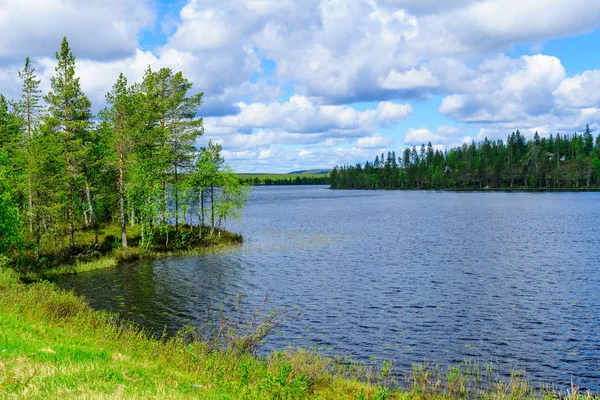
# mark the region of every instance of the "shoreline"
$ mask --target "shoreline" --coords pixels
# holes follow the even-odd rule
[[[203,247],[184,250],[165,252],[149,252],[134,258],[123,259],[119,259],[118,255],[104,256],[94,260],[45,269],[38,272],[29,271],[18,275],[24,283],[31,283],[54,278],[61,276],[74,275],[98,270],[115,268],[126,263],[131,262],[147,260],[154,260],[164,258],[189,256],[209,254],[227,250],[241,245],[241,243],[231,243],[227,244],[218,244],[207,247]],[[127,248],[135,250],[139,248]]]
[[[196,336],[194,329],[183,330],[181,334],[170,338],[155,339],[132,323],[120,321],[110,312],[92,310],[87,301],[48,282],[22,284],[16,272],[0,266],[0,395],[37,399],[104,398],[220,398],[367,399],[386,399],[539,398],[600,400],[597,394],[579,392],[575,387],[558,390],[550,386],[534,385],[519,371],[504,379],[491,375],[485,366],[466,362],[446,368],[427,364],[418,365],[409,371],[395,371],[393,362],[384,362],[380,365],[367,365],[321,356],[317,352],[303,349],[286,349],[261,357],[241,346],[254,339],[243,332],[235,332],[228,346]]]
[[[411,191],[415,192],[419,191],[428,192],[514,192],[537,193],[542,193],[546,192],[553,193],[568,193],[591,192],[600,192],[600,188],[486,188],[409,188],[386,189],[382,188],[378,189],[360,188],[333,188],[329,187],[330,190],[349,191],[353,190],[362,191]]]
[[[57,262],[57,265],[36,270],[28,268],[17,270],[20,279],[27,284],[66,275],[70,275],[97,270],[114,268],[125,263],[143,260],[150,260],[171,257],[199,255],[222,251],[239,246],[243,243],[242,235],[224,231],[219,231],[212,237],[204,237],[198,241],[194,239],[188,239],[187,244],[178,247],[165,250],[153,249],[147,249],[136,246],[111,248],[107,251],[97,253],[95,257],[87,260],[61,263],[58,259],[50,259],[50,263]],[[85,250],[97,249],[98,245],[87,243],[82,245]],[[103,241],[113,236],[107,234],[103,237]],[[107,225],[107,229],[112,228]]]

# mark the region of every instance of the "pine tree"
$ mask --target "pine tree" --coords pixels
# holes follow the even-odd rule
[[[33,232],[34,216],[34,202],[32,184],[33,174],[31,145],[33,132],[38,122],[38,118],[42,107],[40,103],[41,97],[41,90],[39,89],[40,81],[35,74],[35,68],[32,67],[30,58],[26,57],[23,69],[18,72],[18,76],[23,82],[21,98],[17,106],[21,124],[25,131],[26,147],[27,169],[28,202],[29,230],[31,234]]]
[[[62,150],[65,163],[65,174],[67,198],[66,204],[69,233],[70,246],[74,247],[74,215],[73,208],[75,185],[75,181],[77,177],[77,167],[82,157],[81,151],[82,139],[88,126],[91,117],[90,102],[81,89],[79,79],[75,74],[75,58],[70,48],[66,37],[64,37],[61,44],[61,50],[55,54],[58,64],[55,68],[56,73],[51,79],[51,91],[44,97],[49,106],[46,121],[62,145]],[[89,198],[89,185],[86,189]]]
[[[592,135],[592,133],[590,129],[589,124],[586,124],[586,129],[583,135],[583,149],[585,153],[586,156],[590,156],[594,146],[594,139]]]
[[[138,105],[136,95],[133,88],[127,86],[127,78],[121,73],[112,89],[106,96],[107,107],[101,111],[100,116],[105,124],[104,128],[108,130],[109,134],[109,145],[117,159],[118,176],[117,185],[119,200],[119,212],[121,231],[122,247],[127,249],[127,226],[125,205],[126,195],[125,185],[126,179],[126,165],[133,146],[133,131],[136,125],[136,112]]]

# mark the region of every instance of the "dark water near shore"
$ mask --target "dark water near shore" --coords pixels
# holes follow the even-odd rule
[[[498,362],[507,373],[513,368],[525,369],[529,378],[568,387],[572,377],[575,385],[600,391],[600,193],[485,193],[332,191],[322,187],[255,187],[242,221],[229,229],[244,234],[244,246],[225,254],[164,259],[60,278],[59,284],[87,297],[94,307],[112,310],[153,330],[173,332],[204,317],[209,301],[231,303],[242,292],[250,303],[259,304],[268,291],[272,307],[286,305],[299,306],[304,312],[269,339],[265,351],[292,345],[315,347],[324,353],[346,355],[366,362],[372,357],[395,361],[399,370],[409,369],[412,363],[426,360],[448,365],[467,359]]]

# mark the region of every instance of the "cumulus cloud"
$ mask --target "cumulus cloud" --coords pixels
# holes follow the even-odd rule
[[[600,105],[600,70],[595,70],[591,71],[586,71],[582,73],[566,79],[562,81],[558,87],[553,93],[556,98],[557,103],[562,107],[568,108],[573,107],[579,108],[596,107]]]
[[[405,72],[398,72],[395,68],[388,74],[386,78],[381,81],[381,86],[385,89],[408,90],[424,88],[434,88],[439,86],[439,81],[428,69],[424,68],[417,69],[413,68]]]
[[[386,148],[394,144],[396,140],[392,138],[382,136],[382,135],[378,133],[374,135],[357,139],[356,147],[361,148],[367,149],[382,148]]]
[[[494,122],[515,121],[548,113],[553,109],[554,105],[552,94],[565,78],[566,74],[560,60],[555,57],[540,55],[534,56],[525,56],[515,60],[507,60],[503,58],[500,63],[482,64],[486,68],[493,66],[488,70],[480,68],[480,73],[486,81],[487,90],[475,93],[450,95],[444,98],[439,108],[440,113],[448,115],[457,120],[468,122]],[[504,76],[503,80],[488,79],[498,77],[499,72]]]
[[[461,137],[463,130],[461,127],[447,126],[443,125],[438,127],[436,133],[427,128],[420,128],[416,129],[412,128],[407,130],[406,134],[403,141],[406,145],[413,146],[417,146],[431,142],[434,146],[449,146],[451,147],[462,142]]]
[[[443,1],[435,0],[380,0],[381,4],[385,6],[402,8],[413,14],[437,14],[464,7],[482,0],[447,0]]]
[[[567,0],[531,1],[524,8],[515,0],[424,2],[393,0],[365,0],[348,3],[337,1],[322,2],[311,14],[300,14],[306,28],[298,30],[274,19],[255,32],[254,41],[262,52],[277,63],[277,72],[280,78],[296,82],[309,95],[322,97],[328,101],[339,102],[402,98],[426,98],[429,93],[450,92],[458,87],[443,68],[436,68],[435,64],[449,64],[467,71],[462,59],[485,56],[509,49],[515,45],[587,32],[599,26],[600,4],[590,0],[576,0],[576,6]],[[415,8],[421,3],[422,9]]]
[[[407,104],[397,104],[389,102],[381,102],[376,109],[370,109],[363,111],[359,111],[349,106],[327,105],[316,104],[307,97],[297,95],[292,97],[286,102],[258,103],[247,104],[242,102],[237,105],[241,109],[238,114],[224,117],[218,120],[218,125],[235,128],[244,131],[260,128],[297,133],[314,133],[327,132],[331,134],[343,135],[345,134],[354,135],[370,131],[376,128],[396,123],[405,118],[412,113],[412,107]]]
[[[600,4],[593,0],[529,0],[525,8],[520,0],[486,0],[470,2],[467,7],[457,8],[450,12],[427,15],[420,20],[421,34],[415,44],[422,54],[455,56],[480,54],[484,55],[504,50],[516,44],[520,44],[544,41],[552,38],[572,36],[591,31],[599,26]]]
[[[266,167],[287,157],[296,166],[327,165],[367,158],[369,154],[393,144],[394,138],[379,135],[380,128],[392,128],[414,112],[407,100],[443,99],[437,111],[472,128],[445,126],[406,130],[406,144],[432,143],[449,147],[470,136],[503,138],[516,127],[527,133],[577,129],[589,122],[594,128],[600,117],[600,71],[580,71],[568,77],[559,59],[542,54],[515,58],[501,54],[518,44],[539,44],[547,40],[592,31],[600,26],[600,3],[593,0],[529,0],[526,7],[516,0],[302,0],[190,0],[181,5],[176,18],[155,15],[154,3],[143,0],[115,0],[78,2],[71,0],[0,1],[0,86],[7,97],[17,98],[21,86],[16,73],[26,55],[32,56],[42,81],[42,89],[47,92],[50,76],[54,75],[54,54],[66,34],[78,59],[76,68],[84,90],[92,100],[96,111],[102,107],[104,96],[122,71],[132,82],[140,80],[146,66],[180,69],[194,84],[193,91],[206,93],[199,113],[206,118],[207,134],[227,145],[234,160],[256,160]],[[159,20],[166,38],[155,45],[139,41],[149,29],[157,29]]]
[[[358,161],[363,162],[373,159],[374,155],[387,150],[385,148],[377,149],[364,149],[356,147],[341,147],[317,149],[313,150],[299,149],[286,149],[273,146],[258,149],[238,151],[223,150],[223,156],[226,158],[227,162],[240,172],[277,172],[286,173],[294,170],[318,168],[332,168],[337,165],[350,164],[354,164]]]
[[[87,1],[67,0],[0,0],[0,59],[21,60],[27,56],[42,57],[51,57],[58,49],[63,36],[67,36],[74,51],[79,57],[99,60],[116,59],[133,55],[138,47],[138,35],[142,29],[149,27],[153,22],[155,17],[149,3],[143,0],[91,0]]]

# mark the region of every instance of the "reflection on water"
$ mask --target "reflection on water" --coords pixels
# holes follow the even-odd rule
[[[60,279],[60,284],[88,297],[94,307],[114,310],[156,332],[172,332],[204,318],[209,302],[230,304],[241,292],[251,304],[259,304],[267,291],[275,306],[296,305],[304,309],[301,319],[288,322],[281,335],[271,338],[264,351],[291,345],[317,348],[326,353],[348,355],[365,361],[371,356],[394,360],[400,369],[409,368],[413,362],[428,360],[449,364],[468,359],[499,362],[507,368],[526,368],[529,377],[569,387],[571,375],[576,385],[600,390],[600,269],[597,264],[600,257],[600,193],[475,193],[330,191],[323,187],[262,187],[254,189],[243,220],[232,229],[244,234],[245,245],[222,254],[155,260]]]

